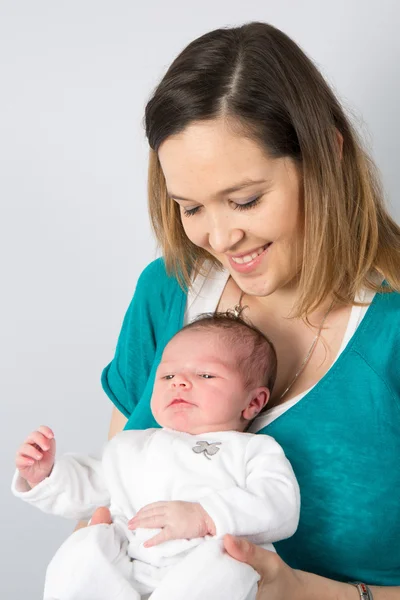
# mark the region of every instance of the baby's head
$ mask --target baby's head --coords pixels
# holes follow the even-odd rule
[[[151,404],[152,412],[158,424],[164,427],[193,434],[228,430],[245,431],[251,422],[266,406],[276,377],[276,355],[273,345],[259,330],[241,319],[222,313],[202,316],[179,331],[170,341],[165,348],[156,374]]]

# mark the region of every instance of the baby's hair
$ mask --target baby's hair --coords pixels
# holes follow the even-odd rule
[[[271,341],[256,327],[244,319],[225,312],[203,313],[193,321],[184,327],[179,333],[189,329],[211,331],[219,330],[223,341],[227,343],[229,347],[237,351],[237,367],[243,376],[246,390],[252,387],[264,386],[268,388],[271,394],[275,382],[277,370],[277,361],[275,349]]]

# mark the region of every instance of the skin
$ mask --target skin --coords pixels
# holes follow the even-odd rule
[[[331,303],[331,297],[308,317],[312,326],[299,319],[292,319],[291,315],[297,299],[297,282],[303,245],[303,203],[302,176],[295,162],[289,158],[272,159],[258,144],[235,133],[225,120],[192,123],[182,132],[165,140],[160,146],[159,157],[170,196],[180,207],[182,224],[186,234],[191,241],[219,260],[231,275],[217,309],[223,311],[237,304],[241,291],[245,292],[243,303],[248,307],[244,314],[274,342],[278,358],[278,375],[269,407],[278,404],[281,396],[300,366],[312,343],[318,326]],[[326,321],[323,336],[324,343],[317,346],[308,364],[284,400],[289,399],[311,387],[326,373],[337,355],[349,318],[351,307],[334,307]],[[229,257],[271,244],[257,267],[248,273],[237,273]],[[260,181],[229,193],[222,193],[225,189],[245,180]],[[258,196],[258,202],[244,209],[244,205]]]
[[[166,345],[157,372],[151,402],[151,408],[154,416],[160,426],[195,435],[214,431],[244,431],[251,420],[264,408],[269,398],[269,390],[262,386],[246,389],[243,375],[237,367],[240,355],[221,340],[220,332],[188,329],[179,333]],[[143,544],[146,548],[174,539],[191,539],[216,534],[215,524],[200,504],[195,502],[171,501],[152,503],[143,507],[128,523],[128,529],[147,528],[161,529],[159,533]],[[56,444],[53,431],[48,426],[43,426],[31,433],[19,448],[16,455],[16,465],[20,475],[33,488],[50,475],[55,462]],[[103,511],[93,517],[92,524],[109,521],[109,514]]]
[[[221,340],[218,332],[200,331],[188,329],[175,336],[166,347],[156,374],[151,403],[151,410],[157,422],[163,427],[194,434],[216,431],[244,431],[249,422],[262,410],[269,398],[269,390],[264,387],[255,387],[249,390],[245,389],[242,375],[237,368],[238,356]],[[171,403],[174,398],[180,398],[188,403]]]
[[[309,316],[310,325],[299,319],[290,318],[297,299],[297,278],[303,244],[303,216],[301,172],[290,158],[271,159],[257,143],[236,134],[223,119],[190,124],[183,132],[164,141],[159,150],[159,157],[170,196],[179,204],[182,222],[186,235],[196,245],[206,250],[226,267],[231,276],[218,305],[218,310],[225,310],[236,304],[241,291],[245,292],[245,303],[248,307],[247,315],[260,330],[267,334],[275,346],[278,358],[278,378],[269,405],[273,406],[281,402],[280,396],[290,382],[306,355],[315,335],[315,328],[321,321],[333,298],[330,298]],[[285,600],[290,597],[295,600],[330,599],[357,600],[358,593],[355,587],[311,574],[293,570],[274,554],[246,542],[226,536],[225,548],[232,556],[253,566],[261,575],[258,600]],[[352,307],[334,307],[325,323],[322,339],[324,343],[318,344],[307,366],[283,401],[288,400],[312,386],[325,375],[338,353]],[[252,250],[269,242],[273,242],[259,265],[249,273],[236,273],[229,256]],[[400,600],[400,588],[373,588],[375,600]],[[220,191],[248,178],[264,181],[227,194]],[[240,210],[240,206],[261,195],[257,204],[246,210]],[[198,209],[190,217],[186,212]]]
[[[245,303],[248,307],[246,314],[260,330],[267,334],[274,344],[278,358],[278,375],[270,405],[278,404],[280,395],[292,379],[308,350],[315,335],[315,328],[320,322],[330,303],[330,298],[309,316],[311,327],[302,320],[289,318],[297,299],[297,274],[303,239],[302,200],[301,173],[290,159],[271,160],[257,144],[233,132],[225,121],[217,120],[188,126],[183,132],[164,141],[159,150],[160,161],[171,197],[183,197],[190,200],[176,200],[181,207],[182,223],[188,237],[197,245],[204,248],[227,268],[231,276],[219,302],[218,309],[225,310],[235,305],[242,289],[246,294]],[[235,558],[253,566],[261,575],[257,600],[360,600],[355,587],[307,573],[293,570],[276,555],[245,541],[226,536],[224,540],[226,551]],[[323,377],[337,355],[347,324],[350,312],[350,307],[335,307],[326,322],[322,338],[324,343],[318,344],[309,362],[284,401],[308,389]],[[272,241],[273,245],[258,268],[249,275],[238,274],[231,266],[229,254],[241,253]],[[400,589],[396,587],[377,588],[372,588],[375,600],[400,600]],[[249,177],[265,181],[229,194],[219,192]],[[114,408],[110,436],[122,429],[127,420]],[[108,509],[98,509],[91,522],[111,522]],[[259,195],[262,199],[255,207],[241,211],[236,207]],[[201,208],[196,215],[186,216],[184,210]]]
[[[182,222],[186,234],[191,241],[217,258],[229,272],[239,288],[247,294],[262,297],[292,290],[296,283],[303,243],[301,199],[301,176],[293,161],[286,159],[272,160],[252,141],[234,134],[223,121],[191,125],[179,135],[168,138],[159,148],[159,157],[171,198],[179,204]],[[263,246],[269,242],[273,244],[259,267],[248,274],[239,274],[230,267],[229,255],[241,253]],[[219,192],[246,178],[261,182],[228,194],[220,194]],[[257,204],[246,209],[246,203],[257,197],[261,197]],[[195,209],[195,214],[187,214]]]

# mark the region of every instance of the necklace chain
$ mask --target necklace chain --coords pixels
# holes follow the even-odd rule
[[[332,301],[321,322],[317,332],[309,349],[299,369],[298,369],[290,383],[284,391],[279,398],[279,402],[285,396],[292,387],[296,381],[307,365],[312,355],[321,335],[322,330],[325,322],[327,318],[333,307],[334,302]],[[232,309],[228,310],[234,317],[238,318],[241,314],[245,307],[242,304],[242,300],[244,296],[244,292],[242,291],[240,296],[239,301]]]

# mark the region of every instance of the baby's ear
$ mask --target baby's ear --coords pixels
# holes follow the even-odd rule
[[[245,419],[250,420],[254,419],[263,409],[267,404],[269,400],[270,396],[270,390],[266,387],[260,387],[253,390],[250,394],[250,400],[246,408],[243,410],[242,415]]]

